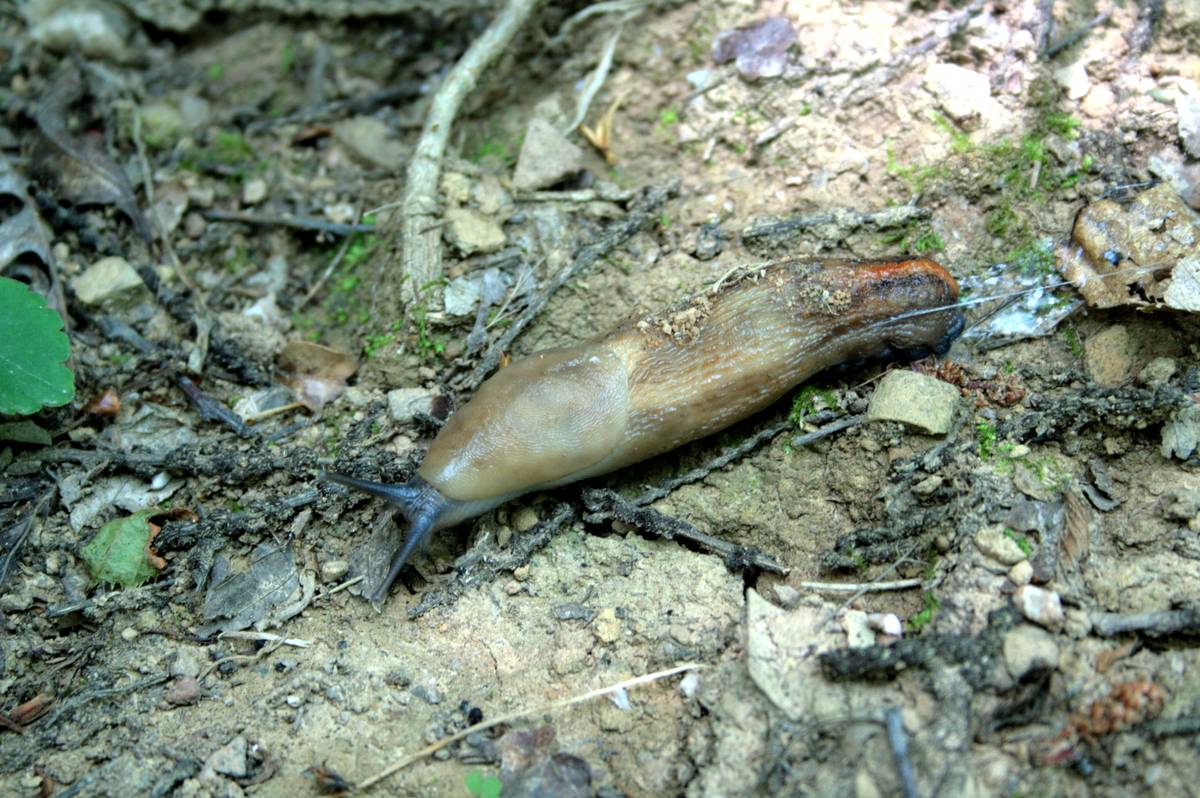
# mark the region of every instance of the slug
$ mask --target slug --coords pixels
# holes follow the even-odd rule
[[[435,438],[415,476],[405,484],[384,484],[328,473],[326,479],[376,495],[397,505],[410,523],[410,531],[371,602],[382,600],[412,551],[433,532],[481,514],[520,495],[612,472],[718,431],[766,407],[812,375],[843,362],[880,357],[916,358],[946,351],[963,329],[956,282],[943,267],[925,258],[894,261],[790,260],[740,270],[666,312],[631,319],[609,333],[577,345],[537,352],[502,369],[485,381],[471,400],[451,416]]]

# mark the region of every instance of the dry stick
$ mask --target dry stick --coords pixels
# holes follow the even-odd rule
[[[400,226],[402,239],[401,270],[411,287],[413,302],[419,302],[422,288],[443,276],[440,228],[435,225],[441,220],[437,194],[442,162],[450,132],[462,101],[474,89],[483,71],[500,55],[542,0],[509,0],[482,36],[474,42],[452,69],[433,98],[422,132],[407,168]]]
[[[316,217],[298,216],[273,216],[259,213],[211,209],[203,212],[203,216],[210,221],[229,221],[266,226],[280,226],[338,236],[348,236],[354,233],[370,233],[376,231],[376,226],[372,224],[357,223],[351,224],[331,222]]]
[[[605,80],[611,68],[614,52],[622,32],[622,27],[618,26],[607,43],[600,60],[590,76],[581,94],[578,102],[575,116],[563,132],[565,136],[572,132],[583,123],[594,100]]]
[[[351,236],[346,236],[334,257],[322,275],[310,289],[297,306],[296,310],[298,311],[304,308],[316,295],[323,287],[344,258],[353,239]],[[357,213],[353,224],[358,224],[359,218]]]
[[[498,365],[503,354],[522,331],[541,311],[551,296],[566,283],[657,219],[658,209],[679,190],[679,180],[667,184],[649,189],[646,193],[623,218],[612,223],[599,237],[583,247],[572,263],[560,270],[541,292],[532,299],[524,311],[492,346],[477,366],[462,391],[473,391]]]
[[[883,582],[853,583],[800,582],[795,586],[799,589],[826,592],[859,592],[863,593],[905,590],[922,586],[923,580],[916,578]]]
[[[472,734],[531,715],[539,714],[589,701],[615,692],[666,678],[685,671],[698,670],[707,667],[702,663],[683,663],[668,669],[647,674],[620,682],[579,695],[559,700],[531,709],[519,710],[478,723],[440,740],[412,754],[401,758],[388,767],[360,783],[355,791],[367,790],[407,766],[434,753],[439,750]]]

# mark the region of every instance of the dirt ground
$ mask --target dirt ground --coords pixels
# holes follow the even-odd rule
[[[1155,183],[1200,208],[1200,5],[1195,0],[958,2],[709,2],[546,5],[487,72],[457,119],[440,179],[446,276],[409,303],[395,234],[404,175],[433,92],[492,15],[467,2],[434,16],[419,3],[331,4],[289,16],[275,3],[92,2],[0,8],[0,146],[46,223],[52,251],[0,265],[0,271],[60,296],[71,339],[76,400],[32,417],[52,443],[0,441],[0,793],[7,795],[306,795],[366,781],[401,759],[481,721],[519,715],[420,757],[372,789],[411,796],[1200,795],[1200,478],[1195,451],[1198,331],[1194,316],[1154,304],[1095,309],[1060,287],[1050,305],[1070,312],[1036,337],[994,329],[994,302],[967,308],[970,331],[944,357],[907,365],[867,363],[824,374],[768,410],[711,437],[610,476],[518,499],[433,539],[378,608],[360,594],[400,529],[383,502],[317,480],[322,468],[390,482],[409,477],[446,414],[471,398],[470,375],[512,323],[530,322],[504,351],[512,357],[597,336],[636,312],[664,307],[740,265],[783,256],[933,257],[977,297],[1001,293],[1014,273],[1050,284],[1080,208],[1106,197],[1122,206]],[[885,372],[910,368],[960,389],[953,428],[937,436],[895,421],[867,421],[800,445],[792,437],[866,408]],[[525,150],[531,118],[567,130],[586,81],[620,32],[586,125],[607,135],[609,160],[576,129],[566,179],[518,188]],[[108,524],[153,507],[152,579],[96,579],[83,549]],[[780,74],[749,77],[712,59],[718,33],[781,15],[796,32]],[[288,377],[318,355],[294,342],[320,343],[357,368],[352,376]],[[106,36],[64,44],[51,23],[99,8]],[[686,671],[563,708],[545,705],[682,664]],[[599,241],[603,251],[526,317],[532,299]],[[60,146],[58,139],[99,146],[129,185]],[[615,490],[640,520],[597,508],[595,489]],[[650,502],[634,498],[695,468],[701,473]],[[491,308],[454,302],[486,291],[490,279],[502,285]],[[286,383],[306,389],[312,409],[293,405]],[[113,413],[94,401],[111,387],[121,404]],[[80,89],[53,113],[73,71]],[[114,258],[103,279],[84,279],[101,260]]]

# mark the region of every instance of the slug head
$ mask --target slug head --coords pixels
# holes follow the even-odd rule
[[[912,360],[934,354],[944,354],[964,329],[964,316],[957,307],[959,289],[956,281],[942,266],[928,259],[909,259],[891,262],[862,264],[847,264],[847,268],[827,271],[817,278],[846,298],[844,315],[849,318],[865,333],[863,341],[874,341],[873,351],[861,352],[865,356]]]

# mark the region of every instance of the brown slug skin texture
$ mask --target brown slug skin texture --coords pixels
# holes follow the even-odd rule
[[[472,400],[450,417],[431,447],[417,474],[452,502],[479,503],[480,511],[523,493],[613,471],[720,430],[768,406],[813,374],[848,360],[878,356],[894,350],[934,349],[947,343],[961,328],[961,315],[954,308],[959,286],[941,266],[924,258],[898,261],[790,260],[740,272],[666,312],[633,319],[608,334],[574,346],[539,352],[503,368],[482,385]]]

